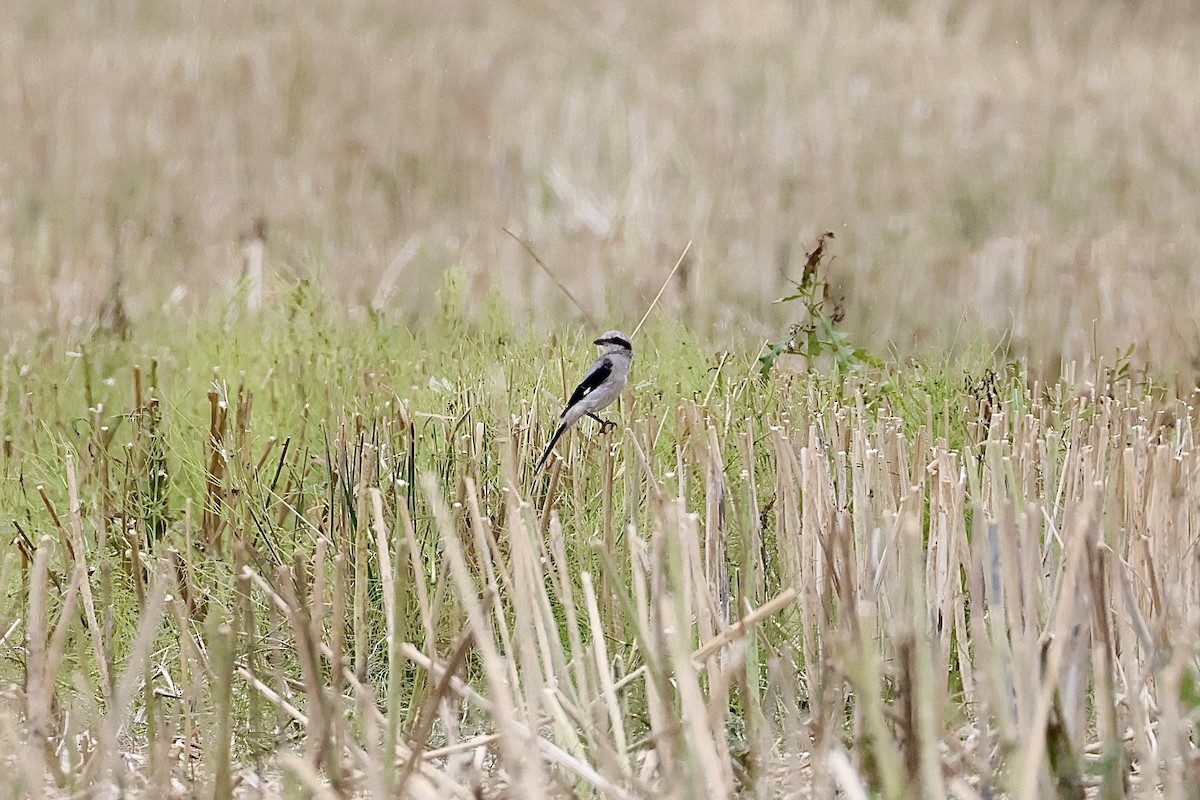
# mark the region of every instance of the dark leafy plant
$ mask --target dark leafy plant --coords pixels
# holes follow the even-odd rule
[[[760,373],[764,376],[768,375],[781,355],[799,355],[805,358],[810,368],[820,357],[827,356],[839,374],[855,373],[869,366],[879,366],[879,360],[866,351],[851,344],[847,333],[838,327],[845,316],[840,301],[831,299],[829,282],[823,272],[827,265],[826,244],[835,238],[833,232],[825,232],[818,240],[813,250],[807,253],[804,268],[799,282],[793,281],[794,292],[775,301],[779,303],[798,303],[802,311],[800,318],[790,326],[786,336],[768,344],[766,353],[759,357]]]

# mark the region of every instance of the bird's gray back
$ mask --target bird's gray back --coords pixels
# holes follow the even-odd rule
[[[587,413],[594,413],[608,406],[617,399],[627,384],[631,368],[632,357],[624,353],[611,353],[598,358],[590,367],[580,387],[589,384],[589,378],[599,372],[607,373],[606,379],[567,408],[563,415],[563,421],[569,425]]]

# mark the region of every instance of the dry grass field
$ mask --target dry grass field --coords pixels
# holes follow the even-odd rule
[[[600,319],[654,292],[686,241],[693,240],[691,267],[671,306],[700,329],[768,335],[784,273],[798,269],[805,243],[825,229],[838,234],[838,289],[846,297],[847,325],[867,346],[941,352],[979,331],[1038,361],[1093,358],[1134,343],[1143,359],[1195,372],[1200,333],[1195,317],[1200,209],[1200,17],[1188,3],[1021,0],[1001,5],[957,2],[493,3],[464,1],[204,4],[151,0],[82,3],[11,0],[0,22],[0,231],[0,305],[11,328],[89,321],[116,279],[135,317],[167,303],[185,310],[219,296],[240,273],[239,242],[261,216],[268,224],[270,262],[277,270],[318,279],[342,306],[422,313],[447,266],[462,265],[477,290],[496,292],[521,312],[568,320],[578,314],[502,231],[506,225],[529,239]]]
[[[69,798],[1001,798],[1194,798],[1200,782],[1200,461],[1196,389],[1200,366],[1200,12],[1187,3],[1094,0],[609,3],[342,3],[8,0],[0,23],[0,797]],[[666,285],[636,343],[635,373],[608,433],[584,419],[542,476],[531,471],[600,329],[632,329]]]

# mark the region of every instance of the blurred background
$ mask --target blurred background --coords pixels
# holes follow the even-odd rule
[[[6,338],[101,325],[116,301],[133,326],[150,315],[184,316],[229,300],[256,241],[265,239],[265,271],[281,285],[308,277],[347,312],[415,316],[433,308],[448,269],[459,270],[483,309],[494,292],[521,318],[545,327],[583,317],[503,228],[522,235],[603,325],[637,319],[689,241],[692,250],[661,307],[717,339],[747,341],[780,334],[794,310],[778,304],[820,233],[832,230],[830,277],[856,344],[903,355],[940,352],[976,337],[1041,362],[1104,355],[1135,344],[1139,357],[1187,371],[1200,369],[1200,90],[1200,11],[1194,3],[1032,0],[991,3],[916,0],[505,2],[486,0],[198,3],[193,0],[7,0],[0,22],[0,305]]]

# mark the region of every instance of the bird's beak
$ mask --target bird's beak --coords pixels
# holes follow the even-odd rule
[[[593,344],[599,346],[607,343],[607,340],[601,338],[601,339],[594,340]]]

